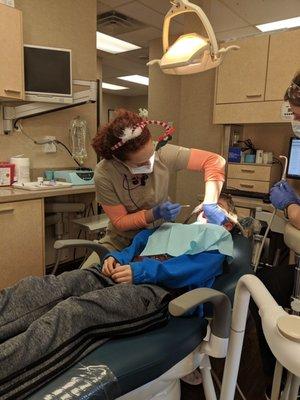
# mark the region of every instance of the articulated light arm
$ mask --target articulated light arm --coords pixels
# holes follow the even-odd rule
[[[169,28],[171,19],[176,16],[184,13],[191,12],[195,13],[199,17],[203,24],[205,28],[209,38],[210,44],[212,50],[212,54],[215,55],[218,53],[218,46],[216,38],[212,27],[206,15],[200,7],[191,2],[187,0],[175,0],[171,3],[173,4],[171,8],[166,15],[164,20],[163,31],[163,48],[164,54],[169,48]]]
[[[211,25],[206,15],[200,7],[186,0],[173,0],[171,8],[166,15],[164,20],[162,37],[164,54],[161,59],[151,60],[147,65],[159,64],[160,68],[167,74],[182,75],[200,72],[217,67],[221,62],[228,50],[238,49],[238,46],[230,46],[219,50],[215,34]],[[171,19],[181,14],[190,12],[195,13],[202,23],[207,33],[208,39],[196,33],[185,34],[181,36],[169,47],[169,31]]]

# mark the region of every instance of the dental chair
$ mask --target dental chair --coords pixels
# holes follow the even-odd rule
[[[193,290],[171,301],[169,305],[170,319],[166,325],[145,333],[126,337],[114,338],[94,350],[74,365],[41,388],[28,398],[32,400],[50,400],[95,399],[142,400],[180,400],[180,379],[199,367],[201,371],[205,395],[207,400],[215,400],[216,396],[210,370],[211,369],[209,357],[225,358],[227,353],[228,340],[230,329],[232,303],[236,285],[240,277],[246,274],[253,274],[250,268],[251,256],[251,241],[239,235],[233,235],[234,257],[232,264],[224,263],[224,273],[216,279],[213,289],[203,288]],[[209,309],[204,311],[210,319],[194,316],[186,317],[182,316],[189,310],[200,304],[210,303]],[[93,242],[80,241],[79,246],[87,244],[102,257],[101,246]]]

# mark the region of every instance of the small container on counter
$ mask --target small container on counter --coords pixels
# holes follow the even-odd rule
[[[14,180],[15,166],[14,164],[7,162],[0,162],[0,186],[11,186]]]
[[[256,150],[256,157],[255,162],[258,164],[262,164],[263,162],[263,150]]]

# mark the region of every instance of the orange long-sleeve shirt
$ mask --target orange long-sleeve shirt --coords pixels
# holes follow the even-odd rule
[[[225,178],[225,160],[221,156],[211,152],[197,149],[187,149],[176,146],[168,145],[160,150],[160,154],[159,161],[166,164],[170,172],[182,169],[187,169],[193,171],[199,171],[204,173],[204,178],[205,182],[210,181],[216,181],[223,182]],[[122,193],[119,192],[118,200],[111,201],[103,199],[101,202],[104,212],[109,216],[111,222],[117,231],[123,232],[131,230],[137,230],[146,227],[148,224],[146,220],[145,210],[151,208],[162,201],[167,201],[167,196],[163,199],[155,199],[155,193],[153,193],[153,204],[149,207],[143,207],[143,204],[136,204],[142,209],[135,212],[129,212],[126,202],[128,198],[122,199]],[[162,190],[162,185],[168,185],[168,182],[163,182],[163,174],[162,168],[154,168],[153,172],[143,188],[143,193],[141,193],[141,202],[143,202],[143,197],[149,197],[148,191]],[[131,193],[129,197],[137,193],[134,187],[130,189],[131,183],[130,178],[126,178],[125,183],[123,178],[123,189],[125,197],[128,197],[128,188]],[[162,181],[159,185],[152,184],[156,181]],[[102,189],[110,190],[107,187]],[[151,183],[151,177],[153,182]],[[105,196],[102,192],[104,198]]]

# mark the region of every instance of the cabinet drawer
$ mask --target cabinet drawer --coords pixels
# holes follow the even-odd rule
[[[44,215],[43,200],[39,199],[16,202],[4,203],[0,204],[0,227],[2,234],[0,245],[0,288],[4,288],[10,286],[26,276],[33,275],[41,276],[44,272]]]
[[[271,175],[271,165],[269,166],[250,164],[228,164],[228,175],[227,173],[228,178],[238,179],[242,179],[269,182]]]
[[[249,180],[245,181],[240,179],[227,179],[227,188],[234,189],[244,190],[247,191],[263,193],[268,193],[269,191],[270,183],[261,181]]]

